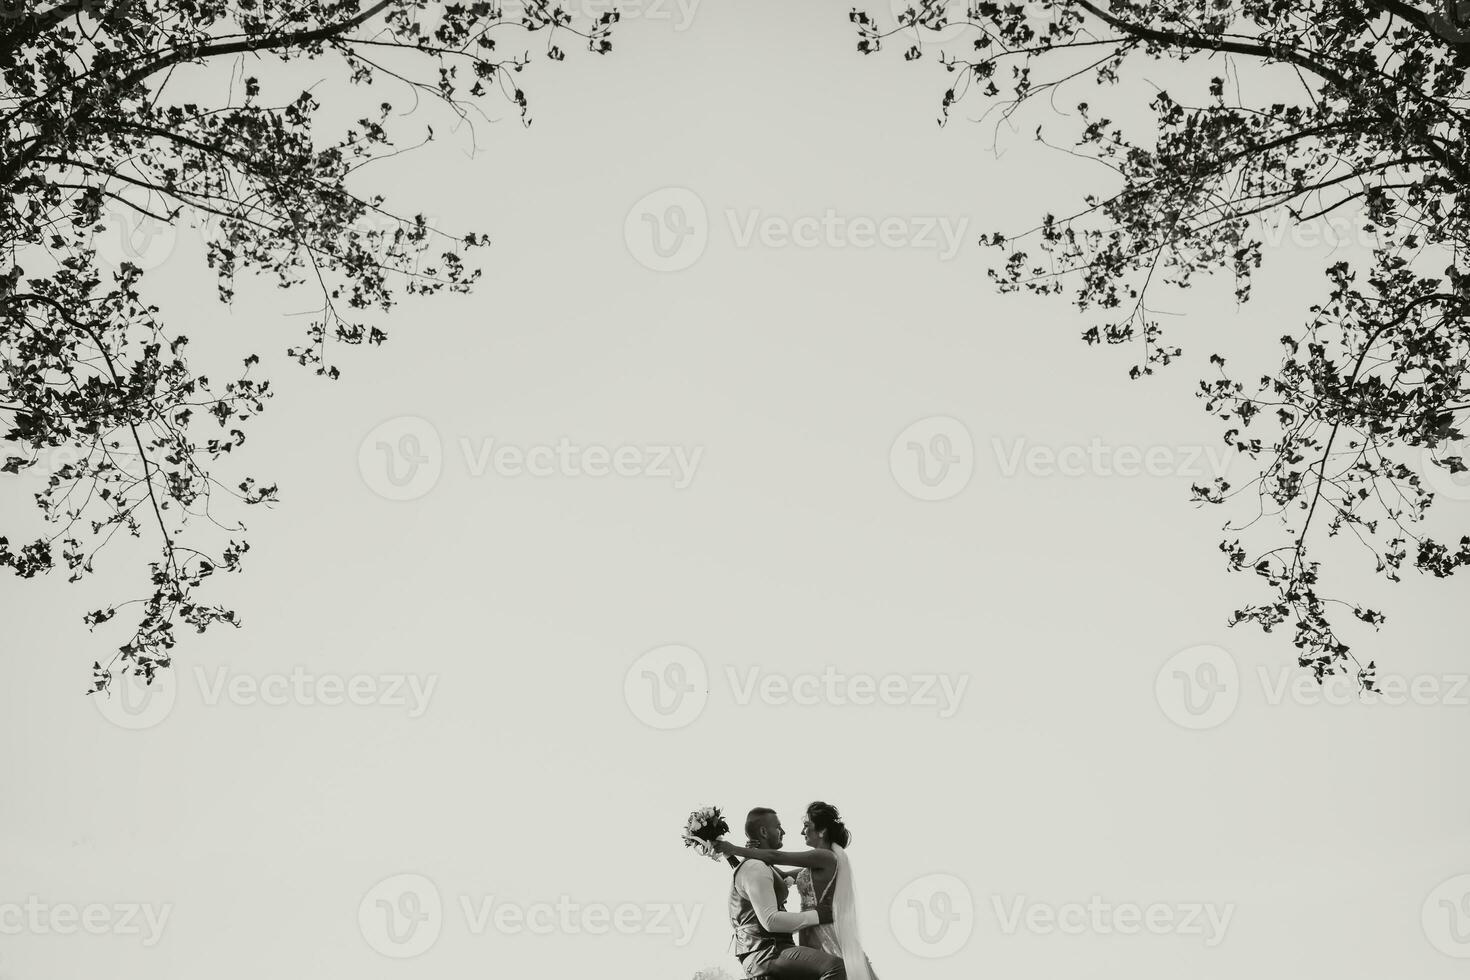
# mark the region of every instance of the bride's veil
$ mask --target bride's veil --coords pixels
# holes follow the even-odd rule
[[[848,980],[872,980],[872,974],[862,947],[858,927],[854,882],[850,862],[843,847],[833,843],[832,850],[836,859],[837,874],[833,899],[833,925],[841,951]]]

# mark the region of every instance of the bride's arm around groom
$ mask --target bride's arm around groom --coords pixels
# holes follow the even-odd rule
[[[718,841],[713,845],[718,853],[744,859],[741,871],[753,866],[764,869],[777,865],[807,869],[812,875],[814,910],[809,910],[802,915],[818,914],[818,921],[807,926],[818,926],[816,943],[802,943],[817,946],[842,960],[848,980],[876,980],[862,946],[857,923],[856,900],[851,863],[843,846],[828,840],[825,833],[811,826],[810,819],[806,828],[809,842],[817,844],[811,850],[798,852],[752,847],[740,847],[726,841]]]

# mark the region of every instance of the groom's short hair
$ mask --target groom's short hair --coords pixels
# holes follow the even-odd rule
[[[755,807],[749,811],[745,824],[745,832],[747,840],[759,840],[759,831],[765,826],[766,817],[775,815],[776,811],[766,807]]]

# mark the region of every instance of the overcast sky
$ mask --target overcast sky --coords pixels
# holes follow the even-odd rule
[[[1254,302],[1237,312],[1226,284],[1204,285],[1170,319],[1187,356],[1155,380],[1128,382],[1129,351],[1086,349],[1066,301],[995,295],[979,235],[1024,228],[1108,185],[1106,172],[1031,143],[1031,129],[934,122],[946,76],[936,65],[857,56],[845,3],[629,4],[611,56],[535,64],[523,78],[537,121],[480,127],[480,154],[436,125],[437,143],[380,170],[393,204],[493,238],[476,294],[406,303],[387,320],[388,346],[339,356],[344,378],[329,385],[286,362],[313,298],[246,287],[231,311],[215,303],[196,233],[186,228],[157,258],[153,290],[204,366],[259,351],[281,392],[250,432],[242,470],[281,484],[281,504],[251,513],[246,571],[209,586],[246,624],[184,639],[167,683],[144,705],[100,705],[80,695],[113,636],[87,635],[79,615],[139,588],[144,552],[118,547],[92,581],[68,588],[62,577],[2,584],[10,674],[0,696],[5,788],[0,807],[0,978],[673,977],[736,964],[726,953],[728,871],[681,848],[677,829],[694,806],[775,806],[798,847],[802,807],[823,798],[848,818],[869,955],[882,977],[1459,977],[1470,948],[1470,792],[1459,773],[1470,709],[1460,584],[1411,580],[1391,593],[1389,625],[1363,651],[1414,688],[1400,703],[1332,704],[1296,670],[1288,636],[1224,626],[1234,605],[1266,598],[1215,550],[1226,512],[1193,508],[1188,489],[1232,462],[1192,392],[1212,351],[1270,367],[1276,341],[1317,297],[1327,244],[1285,241],[1271,250]],[[28,487],[1,486],[8,525],[28,521]],[[1470,490],[1449,487],[1443,509],[1467,523]],[[1359,552],[1343,590],[1366,581]]]

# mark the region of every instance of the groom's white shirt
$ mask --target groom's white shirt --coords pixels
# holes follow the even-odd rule
[[[778,906],[772,881],[773,868],[759,861],[748,859],[742,863],[735,876],[735,884],[737,891],[749,900],[760,923],[768,932],[789,933],[820,924],[818,911],[791,912],[783,911]]]

